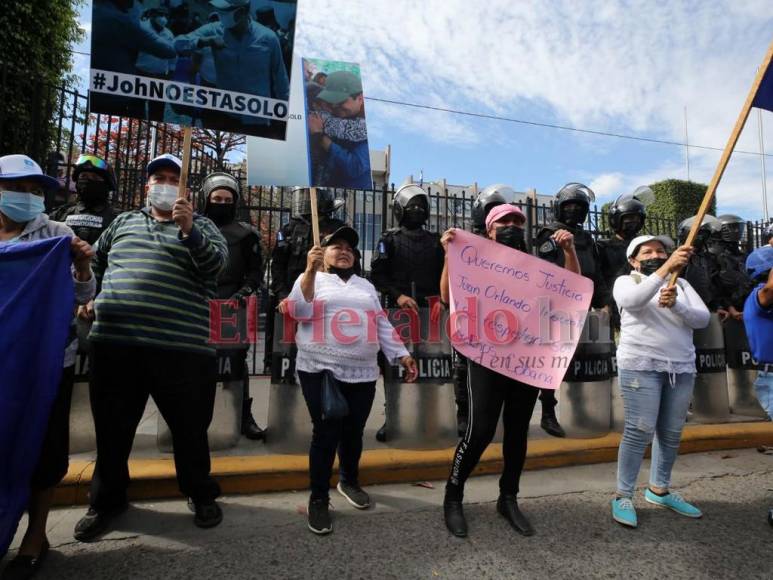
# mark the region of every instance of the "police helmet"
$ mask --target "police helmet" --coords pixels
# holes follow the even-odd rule
[[[584,223],[590,208],[590,204],[595,201],[595,195],[593,191],[585,185],[580,183],[573,182],[565,185],[557,192],[553,201],[553,212],[554,216],[558,221],[563,222],[562,207],[568,203],[578,203],[584,207],[585,215],[579,223]]]
[[[764,230],[762,236],[762,241],[761,239],[762,244],[769,244],[770,240],[773,239],[773,222],[772,220]]]
[[[429,195],[419,186],[415,184],[407,184],[400,187],[393,196],[393,205],[392,209],[394,217],[398,224],[402,223],[405,214],[405,210],[409,203],[414,200],[422,200],[425,206],[428,217],[429,213]]]
[[[640,215],[640,224],[637,233],[643,228],[646,218],[646,209],[645,204],[632,194],[624,194],[618,198],[610,208],[608,217],[610,226],[614,232],[620,232],[622,228],[622,218],[627,215]]]
[[[507,197],[513,198],[515,193],[512,187],[502,184],[494,184],[484,188],[473,202],[471,215],[474,229],[479,230],[485,230],[485,221],[491,209],[502,204],[508,203]]]
[[[743,237],[745,220],[737,215],[729,214],[724,214],[717,217],[720,223],[720,236],[722,240],[726,242],[737,243],[741,241]]]
[[[86,154],[82,154],[77,158],[72,175],[72,181],[77,182],[79,176],[83,171],[92,172],[102,177],[108,184],[109,191],[117,191],[117,181],[115,173],[110,164],[105,160],[94,155]]]
[[[700,243],[704,243],[708,240],[712,233],[719,231],[721,226],[720,222],[716,217],[706,214],[703,219],[696,237],[696,242]],[[685,243],[697,215],[684,219],[678,226],[678,236],[680,243]]]
[[[311,204],[310,189],[307,187],[293,187],[292,194],[292,217],[299,218],[307,218],[312,215]],[[326,189],[317,188],[317,209],[319,215],[327,215],[332,213],[339,209],[345,203],[343,199],[336,200],[332,192]]]

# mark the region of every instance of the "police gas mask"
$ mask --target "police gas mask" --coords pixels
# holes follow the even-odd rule
[[[212,220],[216,225],[221,226],[228,224],[235,219],[236,209],[236,203],[214,203],[210,201],[207,205],[206,216]]]
[[[109,185],[103,180],[99,180],[79,179],[76,185],[76,190],[79,198],[87,207],[91,207],[106,203],[109,192]]]
[[[495,241],[514,249],[525,251],[524,229],[515,225],[508,225],[497,228],[495,232]]]
[[[417,229],[426,223],[429,216],[427,209],[421,201],[412,201],[406,206],[401,224],[402,225],[409,229]]]
[[[663,266],[666,262],[668,258],[658,257],[643,260],[639,260],[639,271],[644,275],[648,276],[654,273]]]
[[[148,186],[148,203],[159,211],[167,212],[171,211],[174,204],[177,198],[178,186],[169,184],[152,184]]]
[[[576,227],[583,223],[586,219],[588,210],[584,205],[576,202],[567,202],[560,207],[560,221],[570,226]]]

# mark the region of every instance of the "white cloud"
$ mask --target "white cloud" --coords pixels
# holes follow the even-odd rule
[[[589,187],[592,189],[599,199],[608,197],[622,193],[621,188],[623,184],[625,176],[621,173],[618,172],[614,173],[608,173],[602,174],[595,178],[589,183]]]

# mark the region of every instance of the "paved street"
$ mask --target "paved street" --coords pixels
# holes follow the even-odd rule
[[[183,501],[146,502],[135,504],[103,541],[88,545],[73,542],[71,531],[84,508],[55,510],[50,520],[50,536],[53,552],[40,578],[60,579],[103,578],[353,578],[707,578],[773,578],[773,530],[764,520],[768,505],[773,503],[773,457],[750,449],[683,456],[676,465],[674,485],[706,512],[703,520],[691,520],[637,500],[641,528],[629,531],[611,521],[608,504],[614,481],[615,464],[573,467],[525,473],[521,504],[537,528],[537,535],[526,539],[515,534],[495,511],[497,481],[495,477],[472,478],[466,497],[470,537],[465,540],[453,538],[445,530],[441,517],[442,482],[433,482],[434,489],[401,484],[370,487],[376,506],[367,512],[357,512],[334,493],[335,533],[317,538],[306,529],[304,516],[305,492],[224,497],[225,522],[217,529],[206,531],[195,528]]]

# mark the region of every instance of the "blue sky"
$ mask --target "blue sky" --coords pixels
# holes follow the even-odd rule
[[[296,50],[302,56],[361,62],[365,95],[552,124],[684,142],[686,109],[690,144],[723,148],[759,65],[773,36],[773,14],[769,0],[679,2],[629,1],[467,0],[300,0]],[[568,181],[580,181],[594,188],[601,202],[662,178],[687,178],[684,147],[633,141],[422,110],[368,101],[366,105],[371,148],[392,147],[392,181],[399,183],[409,174],[461,184],[508,183],[520,191],[531,187],[549,195]],[[762,215],[761,157],[735,153],[718,190],[719,210],[759,220]],[[690,179],[708,183],[719,159],[720,152],[690,148]],[[759,151],[757,117],[754,110],[739,141],[739,150]],[[766,152],[773,155],[773,112],[762,113]],[[767,157],[769,204],[773,212],[773,157]],[[75,70],[85,78],[89,59],[75,55]],[[90,4],[83,6],[81,24],[90,32]],[[75,50],[90,52],[89,38]]]

